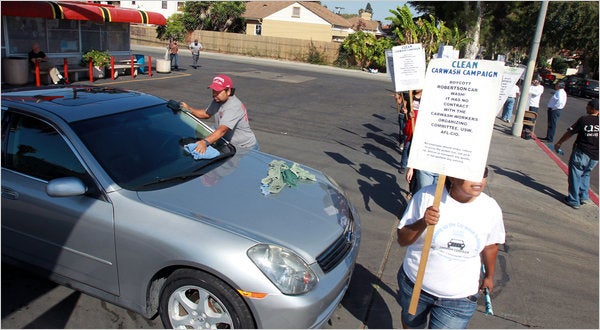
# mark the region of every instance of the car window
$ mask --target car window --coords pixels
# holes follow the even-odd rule
[[[45,122],[29,116],[3,111],[2,148],[2,167],[46,181],[58,178],[69,177],[76,177],[82,180],[88,188],[86,195],[92,197],[101,198],[98,188],[64,139],[52,126]]]
[[[165,105],[160,105],[76,122],[71,125],[80,138],[114,182],[123,188],[131,190],[139,190],[143,186],[158,179],[194,173],[203,174],[196,171],[200,168],[211,160],[203,160],[195,161],[191,155],[183,151],[183,146],[208,136],[211,132],[208,127],[201,124],[190,116],[182,112],[174,112]],[[213,145],[222,155],[232,153],[232,147],[222,139]]]

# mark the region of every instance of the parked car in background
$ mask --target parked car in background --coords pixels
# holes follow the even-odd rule
[[[195,159],[184,147],[209,135],[213,131],[208,125],[178,108],[178,103],[135,91],[89,86],[67,86],[2,91],[2,204],[2,261],[31,266],[54,281],[151,318],[158,314],[166,328],[310,328],[323,326],[336,309],[348,287],[359,249],[361,229],[359,216],[338,185],[322,172],[256,150],[238,150],[223,139],[212,144],[217,153],[209,159]],[[271,169],[282,162],[291,168],[291,173],[302,173],[292,185],[270,195],[261,190],[261,179],[271,176]],[[286,172],[287,181],[294,176]]]
[[[574,90],[575,88],[574,95],[589,98],[599,98],[599,81],[590,79],[580,79],[575,85]]]
[[[546,68],[541,68],[538,70],[538,74],[542,77],[542,83],[546,85],[553,85],[556,79],[556,75],[554,75],[550,69]]]
[[[578,76],[574,75],[569,75],[560,80],[560,81],[564,82],[565,86],[564,90],[567,94],[572,95],[573,95],[576,90],[576,86],[577,82],[581,80],[582,78]]]

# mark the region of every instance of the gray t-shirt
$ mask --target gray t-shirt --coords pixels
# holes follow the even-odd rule
[[[250,127],[246,108],[240,100],[234,95],[229,97],[225,103],[218,103],[213,100],[206,110],[209,115],[214,116],[217,127],[221,125],[227,126],[230,130],[225,134],[224,138],[232,143],[234,146],[244,148],[252,148],[257,142],[256,138]]]

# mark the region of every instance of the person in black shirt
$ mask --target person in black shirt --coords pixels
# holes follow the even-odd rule
[[[592,99],[586,106],[586,115],[579,118],[573,125],[569,127],[565,133],[553,147],[558,152],[562,143],[569,139],[572,135],[577,135],[569,161],[568,192],[568,196],[564,198],[565,203],[573,208],[578,209],[581,204],[589,203],[589,195],[590,173],[598,163],[599,155],[599,104],[598,99]]]
[[[32,46],[32,51],[28,52],[28,57],[30,64],[31,69],[34,70],[35,68],[35,62],[39,63],[39,67],[41,71],[47,71],[51,78],[54,84],[64,84],[65,80],[60,73],[57,68],[47,61],[49,61],[47,56],[41,49],[39,43],[34,43]]]

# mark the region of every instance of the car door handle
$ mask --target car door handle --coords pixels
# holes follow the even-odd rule
[[[10,188],[2,187],[2,191],[1,193],[3,198],[14,200],[17,200],[19,197],[19,193],[16,191]]]

